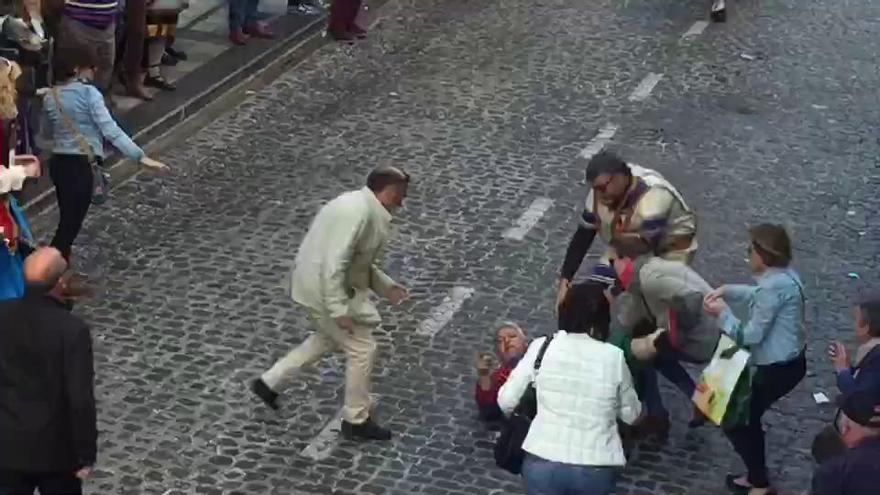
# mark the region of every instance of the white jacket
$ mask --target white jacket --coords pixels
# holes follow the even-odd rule
[[[641,405],[632,384],[632,378],[625,362],[623,352],[617,347],[594,339],[588,335],[558,331],[546,351],[536,380],[537,398],[537,412],[523,445],[525,451],[549,461],[588,466],[623,466],[626,462],[616,423],[617,418],[631,425],[641,413]],[[533,377],[536,357],[546,337],[535,340],[499,391],[498,406],[507,414],[513,411]]]
[[[291,296],[294,301],[312,310],[334,318],[347,315],[362,323],[380,323],[380,318],[377,309],[370,300],[370,290],[384,297],[394,285],[394,281],[375,265],[376,261],[380,256],[390,231],[391,215],[367,187],[360,190],[345,193],[323,206],[316,216],[300,246],[291,277]]]

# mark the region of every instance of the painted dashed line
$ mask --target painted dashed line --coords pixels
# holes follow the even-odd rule
[[[431,311],[431,313],[418,327],[414,333],[421,336],[432,337],[441,331],[452,319],[455,314],[462,306],[464,302],[472,296],[475,291],[473,288],[464,286],[455,286],[449,290],[443,301]]]
[[[341,435],[341,425],[343,413],[343,409],[341,408],[334,416],[301,452],[301,456],[311,459],[318,462],[325,460],[330,457],[334,449],[338,446]],[[378,401],[380,396],[376,394],[371,394],[371,401],[374,406]]]
[[[630,96],[629,100],[638,102],[643,101],[648,98],[655,87],[663,77],[663,74],[653,73],[649,73],[638,85]]]
[[[520,241],[524,239],[525,235],[537,224],[546,212],[554,203],[551,198],[541,197],[534,200],[522,215],[518,219],[515,226],[508,229],[501,235],[505,238]]]
[[[687,40],[700,35],[709,26],[709,22],[701,20],[696,22],[681,36],[681,40]]]
[[[619,126],[612,124],[607,124],[599,130],[594,138],[590,140],[586,147],[581,150],[579,156],[587,160],[588,160],[603,150],[604,148],[611,140],[619,129]]]

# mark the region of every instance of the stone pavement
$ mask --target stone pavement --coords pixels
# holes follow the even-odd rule
[[[576,158],[598,133],[629,160],[666,173],[699,212],[701,250],[696,265],[712,282],[745,281],[746,226],[763,219],[787,224],[797,244],[796,263],[808,286],[810,373],[801,386],[767,415],[770,476],[787,491],[807,489],[812,468],[808,444],[833,411],[814,404],[811,392],[835,393],[824,349],[834,335],[851,342],[849,302],[858,287],[874,278],[878,256],[878,170],[876,40],[880,34],[880,6],[868,0],[776,0],[731,2],[729,21],[682,41],[693,22],[707,18],[708,2],[669,0],[485,0],[402,0],[381,19],[368,42],[352,47],[325,46],[297,68],[160,156],[176,169],[173,176],[142,175],[118,188],[108,205],[94,209],[79,240],[82,267],[101,281],[102,297],[77,309],[94,324],[101,439],[99,465],[89,489],[101,494],[522,494],[519,480],[494,468],[490,449],[494,436],[477,421],[472,404],[474,353],[492,346],[492,327],[500,320],[518,320],[534,336],[552,331],[553,282],[584,197],[583,166]],[[284,296],[284,279],[300,240],[318,206],[342,191],[359,187],[369,168],[383,163],[406,166],[415,179],[388,252],[387,271],[412,289],[413,301],[398,311],[385,306],[376,374],[377,414],[397,432],[391,444],[352,444],[322,432],[340,408],[344,361],[334,354],[309,371],[286,392],[280,415],[254,402],[246,384],[309,333],[304,314]],[[663,393],[677,420],[668,443],[643,445],[633,454],[619,494],[723,494],[723,474],[741,469],[730,447],[715,427],[687,431],[688,404],[668,386]],[[554,201],[522,241],[502,236],[538,197]],[[451,318],[434,334],[417,329],[431,316]],[[45,232],[52,218],[35,219]]]

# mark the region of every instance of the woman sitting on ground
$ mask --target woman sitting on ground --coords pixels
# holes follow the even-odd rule
[[[497,329],[495,337],[496,347],[496,353],[499,365],[493,369],[494,361],[491,355],[487,353],[482,353],[478,356],[477,371],[478,378],[475,390],[475,399],[479,412],[480,418],[485,421],[495,421],[503,419],[503,415],[498,407],[497,401],[498,391],[507,380],[510,373],[525,353],[527,346],[527,339],[525,333],[517,324],[510,322],[505,322]]]
[[[626,460],[617,426],[617,419],[631,425],[641,413],[641,405],[632,384],[632,379],[621,350],[598,339],[607,334],[610,318],[608,302],[601,284],[584,284],[572,287],[567,296],[579,302],[561,305],[570,329],[558,331],[547,346],[540,369],[536,373],[534,367],[537,356],[547,337],[536,338],[499,392],[498,405],[506,415],[514,410],[530,383],[534,382],[537,393],[537,412],[523,445],[526,456],[522,471],[528,493],[547,495],[604,495],[614,493],[619,472]]]

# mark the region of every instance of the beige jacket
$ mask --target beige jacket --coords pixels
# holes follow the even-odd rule
[[[362,323],[379,323],[381,319],[375,306],[370,299],[370,291],[384,297],[396,283],[376,266],[390,232],[391,215],[367,187],[360,190],[345,193],[323,206],[316,216],[299,249],[291,277],[291,296],[293,300],[311,310],[334,318],[347,315]]]

